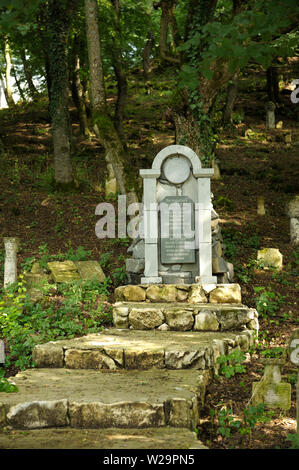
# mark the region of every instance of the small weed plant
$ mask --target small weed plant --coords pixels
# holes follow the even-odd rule
[[[249,436],[249,442],[252,438],[252,433],[255,427],[259,423],[265,423],[270,422],[275,412],[265,409],[265,405],[262,403],[256,406],[249,406],[243,410],[242,420],[238,420],[234,418],[232,409],[225,406],[220,409],[218,416],[218,424],[217,433],[225,438],[229,438],[234,431],[239,432],[241,436]]]
[[[227,355],[220,355],[217,359],[217,363],[220,364],[219,373],[224,376],[228,379],[236,374],[240,374],[246,372],[246,367],[242,363],[246,358],[245,354],[241,350],[237,349],[231,353]]]
[[[280,306],[284,304],[285,297],[278,293],[273,292],[269,287],[268,291],[265,287],[254,287],[254,290],[257,295],[256,300],[256,307],[259,314],[264,318],[266,318],[270,316],[274,316],[278,311]]]
[[[0,392],[11,393],[18,392],[18,390],[17,386],[11,383],[4,377],[5,373],[5,370],[1,370],[0,368]]]

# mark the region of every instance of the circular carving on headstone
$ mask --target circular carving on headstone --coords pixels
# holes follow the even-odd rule
[[[165,162],[163,167],[165,178],[166,176],[167,180],[174,184],[179,184],[185,182],[188,178],[190,174],[190,165],[187,159],[181,156],[175,156],[167,158]]]

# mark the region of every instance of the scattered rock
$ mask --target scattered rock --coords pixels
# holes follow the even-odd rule
[[[128,258],[126,260],[126,271],[130,273],[134,273],[138,274],[144,272],[145,266],[145,261],[144,259],[140,259]]]
[[[162,311],[159,309],[153,308],[149,308],[143,307],[145,308],[133,308],[130,312],[129,317],[129,321],[130,325],[132,325],[134,329],[139,329],[144,330],[153,329],[161,325],[164,321],[164,317]]]
[[[195,317],[195,321],[194,330],[205,331],[215,331],[219,330],[219,322],[218,322],[216,314],[212,312],[208,312],[202,311],[197,315]]]
[[[261,250],[258,250],[257,259],[259,261],[263,264],[264,267],[268,268],[272,268],[276,269],[281,270],[283,265],[283,256],[280,252],[279,249],[273,248],[265,248]]]
[[[207,302],[207,298],[204,291],[203,287],[200,285],[192,285],[190,290],[189,293],[188,299],[188,303],[205,303]]]
[[[178,351],[180,350],[166,351],[165,354],[165,364],[167,368],[172,369],[184,369],[188,368],[201,369],[205,369],[205,359],[204,357],[205,351],[203,348],[198,350],[188,351]]]
[[[234,303],[239,304],[242,302],[241,293],[241,289],[239,284],[225,284],[221,285],[220,283],[210,294],[210,303]]]
[[[129,311],[128,307],[115,307],[113,310],[113,321],[116,328],[120,328],[121,329],[125,328],[129,328],[129,321],[128,319]]]
[[[146,297],[152,302],[175,302],[176,300],[177,291],[175,286],[173,285],[165,286],[161,287],[156,285],[151,285],[153,286],[148,287],[146,291]]]
[[[299,218],[299,195],[296,195],[287,205],[287,215],[291,218]]]
[[[170,329],[169,325],[166,323],[164,323],[157,328],[159,331],[169,331]]]
[[[72,261],[68,260],[68,261],[59,262],[55,261],[53,262],[49,262],[47,265],[49,270],[50,270],[53,280],[58,283],[63,282],[67,282],[80,279],[80,276],[78,272],[76,264]]]
[[[138,286],[130,285],[126,286],[125,286],[122,293],[126,301],[136,302],[141,301],[145,301],[146,297],[146,293],[144,289]]]
[[[16,428],[23,429],[30,429],[66,426],[68,425],[67,404],[67,399],[62,400],[48,401],[35,401],[23,403],[13,406],[12,406],[7,414],[7,420],[8,424]]]
[[[36,345],[33,350],[33,360],[35,364],[36,362],[37,367],[59,368],[63,367],[64,363],[64,357],[63,348],[51,343]]]
[[[192,329],[194,323],[194,319],[192,311],[186,309],[173,307],[174,308],[165,308],[164,313],[166,321],[169,326],[171,330],[186,331]]]
[[[101,353],[100,351],[92,350],[68,349],[65,353],[65,366],[70,369],[94,369],[98,370],[101,369],[105,369],[114,370],[118,368],[113,360],[109,357]]]
[[[90,260],[92,261],[75,261],[74,263],[78,270],[81,279],[86,280],[96,280],[101,283],[102,281],[103,283],[106,278],[106,277],[101,267],[97,261],[96,261]]]

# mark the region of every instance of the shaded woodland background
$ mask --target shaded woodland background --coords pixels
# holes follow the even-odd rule
[[[94,231],[97,218],[94,214],[97,203],[108,200],[117,206],[117,194],[126,194],[130,200],[141,200],[142,188],[138,175],[140,168],[149,168],[154,157],[164,146],[175,143],[187,145],[197,152],[205,166],[219,165],[222,178],[212,181],[213,204],[220,216],[227,258],[234,263],[235,281],[240,283],[244,303],[258,309],[260,316],[259,341],[245,376],[222,380],[212,387],[207,399],[206,421],[201,422],[201,438],[212,448],[243,445],[238,436],[223,440],[211,427],[209,408],[219,409],[221,402],[232,402],[236,413],[241,413],[250,398],[251,382],[261,379],[262,369],[258,361],[261,356],[277,357],[282,353],[292,332],[298,325],[298,295],[299,251],[290,242],[286,204],[298,192],[299,104],[291,103],[292,81],[299,78],[298,22],[299,8],[296,1],[166,0],[159,2],[131,0],[41,1],[10,0],[0,2],[1,49],[0,54],[1,86],[5,92],[8,108],[0,110],[0,236],[18,236],[22,240],[18,256],[19,272],[30,270],[35,260],[45,263],[53,259],[98,259],[107,277],[105,287],[87,286],[81,291],[64,286],[56,293],[49,291],[46,304],[32,304],[28,299],[20,300],[23,312],[6,325],[0,323],[1,333],[10,345],[5,371],[7,376],[32,365],[31,351],[34,344],[64,337],[78,336],[112,324],[111,311],[114,287],[125,283],[125,258],[130,239],[98,240]],[[291,409],[284,417],[277,413],[271,422],[256,432],[248,445],[254,448],[291,446],[284,439],[295,427],[295,396],[293,392]],[[279,248],[284,257],[284,269],[278,273],[261,269],[256,262],[257,250],[263,247]],[[277,129],[266,130],[266,103],[274,101]],[[284,370],[284,379],[295,383],[295,371],[289,363]],[[266,213],[263,217],[257,214],[257,197],[264,197]],[[117,180],[117,193],[108,195],[106,181]],[[0,273],[3,279],[4,250],[0,249]],[[17,103],[13,98],[14,90],[21,97]]]

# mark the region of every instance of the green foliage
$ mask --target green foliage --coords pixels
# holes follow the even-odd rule
[[[240,434],[247,434],[251,435],[251,434],[255,427],[257,423],[265,423],[270,422],[274,414],[275,413],[271,410],[266,411],[265,404],[261,403],[256,406],[249,406],[243,410],[243,422],[240,428]]]
[[[24,369],[32,366],[32,349],[37,344],[53,340],[84,335],[91,332],[96,332],[104,326],[112,324],[112,311],[106,301],[111,283],[109,277],[103,284],[96,281],[80,281],[59,284],[55,290],[55,285],[51,286],[53,297],[49,296],[37,303],[33,303],[24,286],[23,281],[10,285],[0,296],[0,336],[4,338],[9,348],[9,352],[5,358],[5,367],[13,366]]]
[[[60,253],[55,255],[51,255],[47,246],[47,244],[43,244],[38,247],[39,261],[40,265],[46,270],[48,262],[53,261],[61,261],[65,260],[78,261],[85,261],[91,257],[91,250],[86,250],[84,247],[80,246],[75,250],[71,247],[64,253]],[[32,259],[35,260],[35,258]],[[25,265],[26,267],[26,262]]]
[[[242,69],[251,61],[257,62],[265,68],[269,67],[274,57],[283,56],[289,56],[295,49],[298,42],[298,32],[283,33],[294,21],[295,15],[299,13],[299,8],[296,0],[287,0],[283,2],[274,2],[266,0],[260,0],[253,3],[251,7],[245,9],[233,17],[218,17],[216,21],[208,22],[197,29],[180,48],[190,59],[199,53],[195,51],[201,51],[200,58],[195,66],[183,70],[189,75],[188,80],[193,86],[199,71],[210,80],[213,76],[212,64],[218,61],[227,63],[232,74],[238,69]]]
[[[237,429],[240,427],[241,423],[239,420],[235,420],[232,415],[232,410],[225,407],[223,407],[220,411],[218,417],[218,422],[219,426],[217,429],[217,433],[221,435],[221,436],[225,438],[229,438],[231,435],[231,430],[233,429]]]
[[[274,348],[270,348],[263,350],[265,351],[261,351],[261,355],[264,357],[269,358],[282,358],[286,353],[286,348],[280,347],[272,347]]]
[[[254,287],[255,294],[260,294],[256,298],[256,307],[259,314],[260,315],[265,318],[269,316],[274,316],[277,312],[280,306],[284,304],[285,297],[278,293],[273,292],[270,287],[268,290],[264,287]]]
[[[217,208],[224,208],[228,210],[228,211],[232,211],[234,208],[234,204],[232,200],[225,196],[221,195],[217,197],[214,202],[214,206]]]
[[[246,367],[242,363],[246,358],[245,354],[241,350],[237,349],[231,353],[227,355],[220,355],[217,359],[217,363],[220,364],[219,373],[223,375],[227,378],[231,377],[238,373],[238,374],[246,372]]]
[[[235,124],[239,124],[243,122],[244,120],[244,111],[234,111],[232,114],[232,122]]]
[[[292,274],[294,276],[299,276],[299,248],[298,248],[291,253],[290,266],[290,274]]]
[[[253,406],[249,406],[243,410],[243,416],[241,421],[234,419],[232,409],[224,407],[220,410],[218,417],[218,424],[217,433],[221,435],[225,438],[230,438],[232,430],[238,431],[242,436],[247,435],[251,438],[252,433],[257,423],[265,423],[271,421],[274,414],[274,411],[265,411],[265,405],[262,403],[255,407]]]
[[[126,278],[126,269],[125,264],[124,264],[119,267],[117,267],[115,268],[113,273],[112,276],[114,283],[116,286],[121,285],[125,282]],[[125,261],[125,259],[123,255],[120,255],[118,258],[118,262],[120,263],[124,263]]]
[[[11,393],[18,392],[18,390],[17,386],[11,383],[4,377],[5,373],[5,371],[0,369],[0,392]]]
[[[291,434],[289,433],[286,439],[287,441],[291,442],[291,449],[299,449],[299,435],[298,433],[294,434]]]
[[[100,255],[99,263],[103,269],[104,268],[107,267],[111,261],[112,253],[113,252],[107,252]]]

